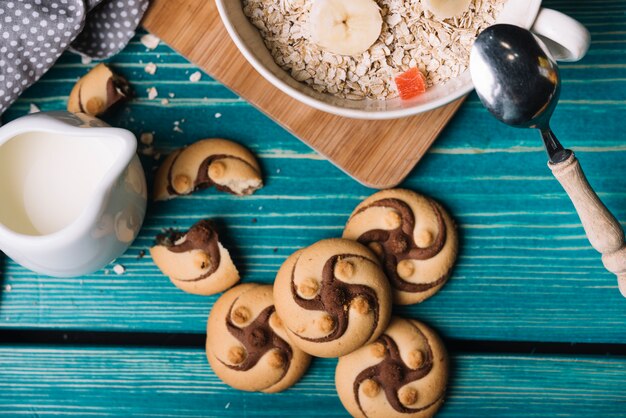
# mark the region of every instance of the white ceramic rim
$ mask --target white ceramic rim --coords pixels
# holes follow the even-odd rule
[[[372,111],[346,108],[329,104],[316,99],[291,87],[278,78],[261,63],[243,40],[228,18],[224,6],[224,0],[215,0],[220,17],[230,36],[239,50],[246,59],[264,78],[281,91],[303,103],[316,109],[335,115],[356,119],[377,120],[396,119],[414,115],[429,111],[450,103],[459,98],[471,92],[474,88],[470,78],[468,85],[451,93],[426,103],[393,110]]]

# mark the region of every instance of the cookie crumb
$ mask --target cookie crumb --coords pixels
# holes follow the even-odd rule
[[[173,130],[174,132],[183,133],[183,131],[180,127],[181,122],[179,121],[174,121],[173,124],[174,125]]]
[[[215,118],[219,118],[223,115],[222,114],[218,112],[219,113],[215,113]]]
[[[202,75],[201,72],[197,71],[190,75],[189,80],[192,82],[198,82],[201,78]]]
[[[174,98],[175,96],[175,94],[174,93],[170,93],[167,95],[171,98]]]
[[[110,274],[110,270],[108,269],[104,269],[104,275],[108,275]]]
[[[228,409],[229,408],[231,403],[229,402],[225,405],[225,409]]]
[[[158,92],[156,88],[154,87],[150,87],[148,90],[147,88],[148,98],[151,100],[155,99],[158,95]]]
[[[150,145],[153,143],[154,137],[153,133],[149,132],[145,132],[140,135],[140,142],[145,145]]]
[[[280,174],[281,170],[279,167],[277,170],[276,168],[276,174]]]
[[[138,254],[137,258],[140,259],[144,258],[145,254],[145,251],[144,250],[140,250]]]
[[[12,291],[12,286],[9,284],[5,285],[5,288],[4,288],[7,293]]]
[[[257,223],[257,218],[253,218],[252,221],[252,223]]]
[[[153,75],[155,74],[157,70],[157,65],[151,62],[147,64],[144,69],[145,72],[151,75]]]
[[[169,100],[167,98],[163,98],[161,101],[161,104],[164,105],[164,106],[169,104]]]
[[[91,63],[92,62],[92,58],[88,56],[84,55],[81,55],[81,63],[85,65],[87,65]]]
[[[273,252],[276,253],[278,252],[278,248],[273,248]]]
[[[178,231],[173,228],[162,228],[162,233],[158,234],[155,239],[155,244],[164,246],[169,247],[173,246],[175,242],[179,239],[184,236],[184,233]]]
[[[117,264],[113,267],[113,270],[117,275],[121,275],[125,273],[126,272],[126,268],[123,266],[119,264]]]
[[[29,109],[29,114],[37,113],[41,111],[39,107],[36,104],[32,103],[31,102]]]
[[[146,35],[141,36],[140,41],[144,46],[150,50],[157,48],[160,42],[159,38],[151,34],[146,34]]]

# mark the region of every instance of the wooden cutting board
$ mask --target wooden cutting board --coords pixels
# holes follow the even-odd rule
[[[276,88],[258,74],[239,52],[229,36],[220,19],[214,0],[154,0],[142,24],[146,29],[160,38],[209,74],[255,106],[362,184],[375,188],[386,188],[395,186],[403,180],[426,152],[461,104],[462,99],[430,112],[407,118],[384,121],[366,121],[336,116],[316,110],[293,99]]]

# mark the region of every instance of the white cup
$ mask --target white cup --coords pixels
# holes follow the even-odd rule
[[[590,45],[590,35],[588,31],[581,23],[565,14],[551,9],[541,8],[541,0],[526,1],[522,0],[509,0],[505,5],[498,19],[498,23],[507,23],[526,28],[542,39],[555,59],[561,61],[577,61],[583,58],[587,52]]]

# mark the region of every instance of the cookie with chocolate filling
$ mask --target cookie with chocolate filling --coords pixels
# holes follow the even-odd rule
[[[344,406],[352,416],[362,418],[431,418],[443,403],[448,379],[448,359],[446,351],[440,339],[432,330],[416,320],[394,317],[385,331],[376,341],[340,358],[336,370],[335,378],[337,391]]]
[[[391,289],[378,260],[374,254],[364,246],[354,241],[341,239],[326,239],[318,242],[291,255],[280,268],[274,284],[274,296],[277,312],[283,320],[288,333],[293,343],[309,354],[320,357],[337,357],[352,352],[363,345],[376,339],[385,328],[389,320],[391,311]]]
[[[271,285],[262,285],[250,283],[237,286],[224,293],[215,303],[208,318],[206,348],[207,358],[215,374],[227,384],[239,390],[273,393],[283,391],[299,380],[310,364],[310,356],[291,344],[283,325],[275,310]]]
[[[131,94],[131,90],[128,82],[122,77],[114,73],[106,64],[100,63],[94,67],[84,76],[77,81],[70,94],[68,101],[67,110],[73,113],[83,113],[93,116],[98,116],[104,113],[115,104],[128,98]]]
[[[453,220],[439,204],[431,199],[409,190],[399,189],[393,189],[377,192],[359,204],[350,217],[343,232],[343,238],[355,240],[367,246],[377,254],[381,261],[393,289],[394,302],[398,304],[412,304],[421,302],[434,294],[446,283],[456,259],[458,250],[458,239]]]
[[[219,237],[211,222],[206,220],[201,220],[194,225],[186,232],[173,232],[157,236],[157,244],[150,249],[150,253],[154,262],[165,275],[169,277],[173,284],[185,292],[201,295],[210,295],[218,293],[227,289],[239,281],[239,274],[228,252],[219,241]]]
[[[223,139],[213,138],[201,140],[184,148],[172,152],[164,161],[159,168],[155,176],[153,197],[155,201],[171,199],[181,195],[187,195],[197,190],[204,189],[214,185],[217,189],[237,195],[249,195],[263,186],[260,167],[255,157],[248,149],[237,143]]]

